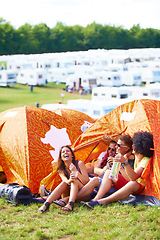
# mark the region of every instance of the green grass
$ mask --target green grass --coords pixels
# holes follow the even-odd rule
[[[157,207],[153,207],[142,205],[135,207],[128,205],[120,205],[118,202],[111,205],[97,206],[93,211],[77,203],[75,204],[74,211],[69,213],[64,212],[57,206],[53,204],[50,207],[50,211],[42,214],[37,211],[41,204],[31,204],[27,206],[19,205],[20,206],[15,206],[0,198],[0,240],[19,239],[24,239],[28,240],[31,239],[37,240],[56,239],[65,239],[70,240],[83,239],[85,240],[90,239],[97,240],[101,239],[124,240],[132,239],[141,240],[156,240],[160,239],[160,209]]]
[[[88,209],[80,204],[76,204],[73,213],[63,213],[60,208],[52,204],[50,208],[50,211],[44,214],[39,214],[37,211],[41,204],[31,204],[27,206],[19,205],[20,206],[15,206],[0,198],[0,239],[3,240],[18,239],[31,240],[29,239],[40,240],[59,239],[72,240],[81,239],[85,240],[89,239],[97,240],[101,239],[116,240],[126,240],[130,239],[143,240],[156,240],[160,239],[160,209],[157,207],[153,207],[141,205],[135,207],[128,205],[121,205],[117,203],[102,207],[98,206],[93,210]],[[62,84],[57,85],[49,82],[45,87],[34,87],[33,92],[30,91],[30,87],[25,85],[17,84],[15,86],[7,88],[0,88],[0,112],[4,111],[11,108],[25,106],[23,105],[35,106],[37,102],[41,105],[48,103],[57,103],[62,100],[60,95],[66,85]],[[64,92],[65,93],[64,102],[65,103],[70,99],[76,99],[80,98],[87,99],[91,99],[91,95],[82,96],[77,93],[72,94]]]
[[[89,94],[85,95],[81,95],[78,93],[71,93],[65,92],[65,84],[48,83],[44,86],[35,86],[31,92],[30,86],[20,84],[16,83],[14,86],[10,87],[0,87],[0,112],[13,108],[17,107],[30,106],[36,106],[36,102],[37,104],[38,102],[40,107],[44,104],[58,103],[60,101],[63,103],[67,103],[67,100],[83,98],[84,99],[91,99],[91,95]],[[61,98],[61,94],[63,91],[65,95],[63,99]]]

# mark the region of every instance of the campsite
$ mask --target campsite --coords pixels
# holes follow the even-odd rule
[[[33,203],[26,205],[19,205],[15,206],[4,199],[0,198],[0,212],[1,220],[0,235],[1,239],[83,239],[159,239],[160,222],[159,218],[160,214],[159,206],[148,206],[144,204],[140,204],[135,207],[131,205],[116,203],[107,206],[97,207],[93,210],[89,210],[76,202],[73,213],[63,213],[60,208],[52,204],[49,212],[41,215],[37,211],[41,204]],[[156,147],[156,156],[154,159],[155,166],[152,170],[152,176],[159,177],[158,173],[159,165],[159,148],[158,144],[159,134],[159,104],[151,100],[151,104],[145,101],[137,101],[136,103],[128,104],[122,107],[118,107],[116,111],[112,111],[106,116],[100,119],[97,124],[93,125],[77,139],[73,145],[78,155],[82,160],[94,146],[94,144],[88,146],[84,154],[81,154],[81,147],[88,144],[87,139],[87,132],[91,135],[90,144],[98,140],[95,133],[99,132],[99,139],[107,132],[112,135],[122,132],[127,128],[127,132],[131,134],[135,131],[140,129],[145,130],[151,130],[155,132]],[[58,86],[58,90],[56,84],[51,83],[45,87],[35,87],[31,93],[29,86],[22,86],[18,84],[10,88],[5,89],[1,88],[1,93],[5,94],[9,99],[0,96],[0,112],[1,116],[9,112],[12,116],[13,112],[16,114],[19,110],[23,111],[27,109],[32,117],[27,119],[29,127],[29,122],[32,123],[29,128],[34,132],[30,132],[30,136],[36,135],[34,140],[30,142],[31,146],[31,150],[39,136],[45,138],[45,134],[53,123],[53,120],[63,128],[66,124],[70,129],[72,124],[66,120],[62,120],[60,116],[56,113],[50,112],[36,108],[36,103],[42,104],[51,102],[51,98],[56,102],[62,101],[61,96],[63,89],[63,84]],[[1,121],[1,129],[4,139],[3,146],[5,145],[5,141],[9,141],[15,133],[20,134],[20,138],[23,131],[26,131],[22,124],[25,118],[21,114],[20,121],[15,119],[14,124],[11,119],[4,119],[5,123]],[[138,112],[135,116],[135,121],[132,126],[129,121],[121,120],[121,124],[117,127],[115,118],[118,114],[119,120],[124,110],[132,112]],[[14,174],[7,172],[9,177],[17,179],[18,174],[23,181],[26,176],[25,184],[33,186],[34,178],[27,178],[26,169],[22,171],[21,167],[21,173]],[[154,182],[150,182],[154,189],[153,196],[160,196],[158,183]],[[51,160],[50,153],[51,147],[46,144],[43,151],[47,152],[48,160],[47,160],[48,167]],[[76,94],[65,93],[64,102],[70,97],[79,99],[78,93]],[[46,167],[46,171],[43,164],[41,166],[41,173],[48,174],[50,169]],[[11,153],[9,160],[15,148],[9,143],[10,149],[6,149]],[[28,164],[34,173],[36,170],[28,160]],[[44,132],[41,132],[36,129],[43,125]],[[41,150],[42,142],[38,143],[37,151]],[[69,130],[72,137],[76,138],[72,129]],[[82,96],[85,99],[90,99],[90,94]],[[9,135],[5,136],[5,131],[9,129]],[[139,122],[139,110],[141,114],[141,121]],[[150,187],[146,192],[150,195]],[[4,104],[7,109],[1,108]],[[113,123],[108,120],[111,118],[113,119]],[[97,128],[103,125],[101,130]],[[52,94],[54,90],[58,93]],[[17,132],[16,133],[16,126],[19,130]],[[37,189],[33,188],[36,194]],[[42,92],[45,88],[46,93]],[[37,157],[32,154],[33,158]],[[103,124],[105,120],[107,124]],[[28,176],[32,176],[31,172]],[[93,154],[98,153],[93,151]],[[3,160],[3,166],[5,165]]]

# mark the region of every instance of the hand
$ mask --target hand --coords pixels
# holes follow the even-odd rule
[[[126,158],[122,155],[120,153],[116,155],[114,159],[114,162],[119,162],[124,163],[126,160]]]
[[[69,167],[70,171],[72,172],[73,171],[77,171],[77,168],[76,167],[72,162]]]
[[[105,173],[108,168],[108,166],[104,166],[103,169],[103,173]]]
[[[124,156],[127,160],[132,153],[132,150],[131,150],[125,154]]]
[[[70,180],[72,181],[76,181],[76,180],[78,176],[78,171],[72,171],[70,174]]]
[[[110,156],[109,158],[108,156],[107,162],[112,165],[114,160],[114,158]]]

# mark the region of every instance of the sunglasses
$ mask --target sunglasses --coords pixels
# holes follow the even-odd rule
[[[124,146],[118,143],[117,142],[117,146],[120,147],[126,147],[128,146]]]
[[[108,150],[110,150],[114,152],[116,150],[114,148],[110,148],[109,146]]]

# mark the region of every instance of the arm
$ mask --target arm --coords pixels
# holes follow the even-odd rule
[[[95,164],[94,167],[94,173],[98,175],[100,175],[104,174],[106,170],[106,165],[104,168],[100,168],[101,160],[102,159],[98,159]]]
[[[124,169],[121,168],[120,171],[122,174],[127,180],[134,181],[140,177],[141,177],[142,173],[144,169],[145,168],[139,167],[134,170],[131,167],[128,163],[128,159],[127,156],[123,156],[120,154],[119,154],[115,157],[115,161],[120,162],[124,164]]]
[[[61,177],[62,181],[68,183],[66,184],[70,184],[71,183],[71,179],[69,179],[65,176],[63,172],[59,172],[59,176]]]
[[[142,173],[144,169],[145,168],[139,167],[134,170],[129,166],[131,165],[125,165],[125,171],[128,176],[130,181],[134,181],[138,179],[140,176],[141,178]]]

